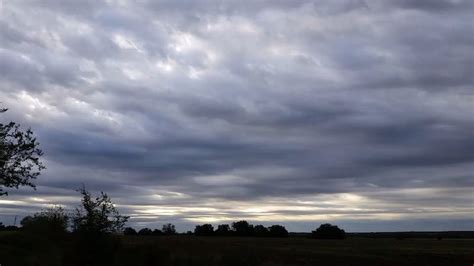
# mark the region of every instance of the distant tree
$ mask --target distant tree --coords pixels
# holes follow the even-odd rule
[[[14,225],[7,225],[9,226],[5,226],[4,231],[18,231],[20,228]]]
[[[162,232],[166,235],[175,235],[176,233],[175,225],[174,225],[170,223],[163,225],[162,230]]]
[[[115,207],[107,193],[101,192],[100,196],[94,198],[84,187],[78,190],[83,196],[80,207],[76,208],[75,214],[72,219],[74,231],[84,233],[96,234],[121,232],[129,217],[120,215],[118,211]]]
[[[284,226],[278,225],[273,225],[269,227],[269,235],[272,237],[288,237],[288,232]]]
[[[6,228],[5,227],[1,221],[0,223],[0,231],[2,231]]]
[[[151,229],[147,228],[144,228],[138,231],[138,235],[147,236],[152,235],[153,231]]]
[[[194,231],[194,235],[199,236],[210,236],[214,234],[214,227],[210,224],[204,224],[202,225],[198,225],[196,226]]]
[[[189,236],[193,235],[193,232],[192,231],[188,231],[184,234]]]
[[[124,235],[137,235],[137,231],[134,228],[130,227],[125,227],[123,231]]]
[[[49,236],[59,237],[67,232],[68,226],[69,217],[65,209],[59,206],[55,206],[35,214],[32,216],[27,216],[21,220],[22,229],[26,231],[41,234],[45,234]]]
[[[163,235],[163,232],[162,231],[158,229],[154,229],[152,233],[153,236],[159,236]]]
[[[218,225],[217,230],[215,232],[216,235],[221,236],[227,236],[231,234],[230,226],[227,224],[220,224],[222,225]]]
[[[0,123],[0,196],[9,194],[3,189],[7,188],[15,188],[17,189],[21,186],[29,186],[34,188],[35,186],[32,181],[40,175],[41,170],[46,169],[40,160],[40,158],[43,154],[39,148],[39,144],[30,129],[23,131],[21,130],[19,125],[14,122],[10,122],[7,124]],[[0,108],[0,113],[4,113],[7,109]]]
[[[322,224],[319,228],[314,231],[312,231],[312,238],[321,239],[344,239],[345,237],[345,231],[337,226],[327,223],[326,224]]]
[[[260,237],[267,237],[269,235],[269,231],[265,226],[261,225],[256,225],[254,228],[254,230],[255,236]]]
[[[232,223],[232,227],[233,231],[236,236],[250,236],[254,235],[254,230],[253,226],[246,221],[244,220],[236,222],[234,222]]]

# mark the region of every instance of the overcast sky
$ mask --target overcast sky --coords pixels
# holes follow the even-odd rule
[[[131,215],[130,225],[156,227],[167,222],[175,223],[179,231],[189,230],[197,223],[221,224],[241,219],[266,225],[283,224],[291,231],[309,231],[323,222],[335,223],[350,231],[431,230],[474,230],[474,90],[474,22],[474,2],[469,0],[329,1],[95,1],[24,1],[2,0],[0,17],[0,102],[10,110],[0,117],[3,122],[13,120],[33,129],[41,144],[47,168],[36,182],[37,190],[26,188],[10,191],[10,196],[0,198],[0,221],[11,225],[16,214],[20,217],[53,204],[62,204],[71,208],[79,203],[79,194],[74,191],[84,183],[90,191],[106,191],[117,204],[122,213]]]

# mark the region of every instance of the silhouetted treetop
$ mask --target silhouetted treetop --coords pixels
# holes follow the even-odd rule
[[[254,230],[255,236],[260,237],[267,237],[269,235],[269,231],[265,226],[261,225],[256,225],[254,228]]]
[[[153,231],[151,229],[147,228],[144,228],[138,231],[138,235],[144,235],[142,236],[148,235],[152,235]]]
[[[37,178],[45,167],[40,160],[40,158],[43,154],[39,148],[39,144],[29,128],[25,131],[21,130],[19,125],[14,122],[10,122],[7,124],[0,123],[0,196],[8,194],[4,189],[7,188],[14,188],[18,189],[21,186],[26,186],[35,187],[32,180]],[[0,113],[4,113],[7,109],[0,108]]]
[[[105,192],[101,192],[100,196],[94,198],[84,187],[78,190],[83,196],[80,207],[76,208],[75,214],[72,219],[74,231],[86,233],[108,233],[121,232],[129,217],[120,215],[109,197]]]
[[[254,230],[253,225],[249,224],[247,221],[243,220],[241,221],[233,222],[232,224],[232,228],[235,235],[240,236],[251,236],[254,234]]]
[[[227,224],[220,224],[222,225],[218,225],[216,232],[215,230],[216,235],[222,236],[226,236],[230,234],[231,232],[230,226]]]
[[[166,224],[164,224],[162,228],[162,230],[163,234],[168,235],[175,235],[176,233],[175,225],[174,225],[170,223]]]
[[[204,224],[202,225],[198,225],[195,227],[194,234],[197,236],[210,236],[214,234],[214,227],[210,224]]]
[[[23,230],[34,233],[39,234],[43,234],[54,237],[67,233],[69,217],[67,213],[63,207],[56,206],[37,213],[32,216],[27,216],[22,219],[21,224]]]
[[[312,238],[321,239],[344,239],[345,237],[345,231],[337,226],[327,223],[326,224],[322,224],[319,228],[314,231],[312,231]]]
[[[124,235],[137,235],[137,231],[134,228],[130,227],[125,227],[123,231]]]

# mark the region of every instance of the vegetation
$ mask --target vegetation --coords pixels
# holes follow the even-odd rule
[[[198,225],[195,227],[194,234],[197,236],[210,236],[214,235],[214,227],[210,224],[204,224],[202,225]]]
[[[29,232],[35,234],[43,234],[48,236],[52,238],[64,237],[67,232],[68,228],[69,217],[66,211],[62,207],[56,206],[43,211],[38,213],[32,216],[27,216],[22,219],[21,223],[23,231]]]
[[[312,238],[321,239],[344,239],[345,237],[345,232],[344,230],[339,228],[338,226],[329,224],[321,224],[319,228],[314,231],[312,231]]]
[[[5,189],[8,188],[14,188],[18,189],[21,186],[26,186],[35,187],[33,180],[37,178],[45,167],[40,160],[43,153],[39,148],[39,144],[29,128],[25,131],[21,130],[19,125],[14,122],[10,122],[7,124],[0,123],[0,196],[9,194]],[[7,109],[0,108],[0,113],[5,113]]]

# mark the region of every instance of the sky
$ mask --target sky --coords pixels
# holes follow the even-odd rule
[[[0,103],[10,110],[0,116],[0,122],[14,121],[33,129],[44,153],[43,160],[47,168],[36,181],[37,189],[21,188],[0,199],[0,221],[6,224],[56,203],[70,209],[79,204],[80,196],[75,190],[84,185],[92,192],[106,191],[122,213],[130,216],[129,226],[158,228],[169,222],[176,224],[178,231],[192,230],[195,224],[210,223],[214,225],[245,219],[255,224],[283,224],[291,231],[309,231],[328,221],[350,231],[474,230],[474,22],[474,2],[469,0],[397,1],[328,0],[182,1],[95,1],[22,1],[2,0],[0,6]]]

